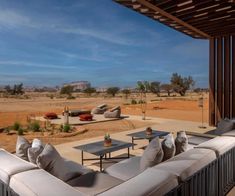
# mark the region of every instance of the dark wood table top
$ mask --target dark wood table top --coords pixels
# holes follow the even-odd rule
[[[147,131],[141,131],[129,134],[126,135],[129,136],[142,139],[151,139],[157,137],[165,136],[169,134],[170,132],[161,131],[155,130],[153,130],[151,135],[147,135],[146,132]]]
[[[87,144],[74,147],[76,149],[82,150],[82,151],[86,152],[99,156],[101,156],[107,153],[109,153],[123,149],[128,148],[133,146],[133,144],[131,143],[126,142],[113,139],[112,140],[112,145],[109,147],[105,147],[104,145],[104,141],[100,141]]]

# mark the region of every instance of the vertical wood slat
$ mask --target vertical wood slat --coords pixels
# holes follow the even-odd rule
[[[211,125],[215,125],[215,38],[211,38],[213,39],[210,39],[210,51],[209,68],[209,124]]]
[[[217,101],[216,105],[217,111],[217,118],[215,119],[220,120],[222,117],[223,119],[223,56],[222,41],[222,37],[219,37],[217,41]]]
[[[226,36],[224,39],[224,105],[224,112],[223,117],[231,118],[230,117],[230,72],[230,53],[230,36]]]
[[[232,108],[231,106],[232,112],[232,117],[235,118],[235,35],[233,35],[232,38],[232,48],[231,46],[232,51],[230,51],[232,55],[232,74],[233,72],[232,77]]]

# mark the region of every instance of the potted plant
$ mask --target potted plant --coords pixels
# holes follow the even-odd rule
[[[104,146],[107,147],[108,147],[112,145],[112,141],[110,136],[107,132],[104,137]]]
[[[152,128],[151,127],[147,127],[146,130],[146,135],[151,135],[152,133]]]

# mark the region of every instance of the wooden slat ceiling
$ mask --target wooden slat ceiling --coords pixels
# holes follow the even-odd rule
[[[114,0],[117,2],[142,14],[155,20],[190,36],[195,38],[206,39],[219,36],[231,34],[235,34],[235,0]]]

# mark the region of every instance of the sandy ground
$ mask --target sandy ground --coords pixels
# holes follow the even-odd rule
[[[22,124],[27,124],[27,116],[39,116],[43,115],[47,112],[55,112],[60,115],[63,110],[64,106],[68,106],[71,109],[91,109],[99,104],[106,103],[111,107],[117,105],[121,105],[122,109],[122,113],[133,115],[142,115],[141,106],[140,104],[132,105],[128,105],[134,97],[137,101],[138,99],[137,95],[133,95],[128,99],[120,96],[114,98],[106,97],[91,97],[89,98],[81,97],[74,100],[67,100],[63,98],[57,98],[51,99],[45,96],[34,95],[29,99],[0,98],[0,129],[3,127],[12,126],[14,122],[19,122]],[[168,98],[164,97],[156,97],[156,95],[148,95],[147,100],[147,105],[146,116],[165,118],[171,119],[184,120],[199,122],[201,121],[201,108],[198,107],[198,101],[199,95],[192,95],[184,97],[172,97]],[[104,135],[105,132],[113,133],[151,125],[148,121],[131,121],[127,119],[118,121],[92,124],[83,126],[89,131],[83,134],[68,138],[63,138],[43,137],[43,139],[53,143],[54,144],[62,143],[70,141],[79,140],[92,137]],[[4,133],[0,133],[0,146],[12,151],[15,149],[15,145],[16,135],[7,135]],[[205,123],[208,121],[208,99],[207,96],[204,102],[205,107],[204,114]],[[25,135],[30,139],[34,137],[40,137],[40,135]]]

